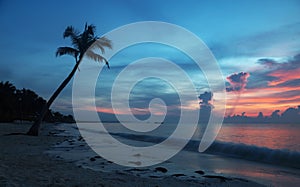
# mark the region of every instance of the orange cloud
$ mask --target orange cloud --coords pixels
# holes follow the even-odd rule
[[[96,107],[96,111],[99,112],[103,113],[116,114],[128,114],[123,111],[119,109],[113,110],[111,109],[113,108],[98,107]],[[83,108],[83,110],[94,111],[95,111],[95,108],[91,106],[87,106]]]
[[[279,78],[277,79],[279,80],[271,81],[267,84],[270,86],[275,86],[283,83],[287,81],[296,79],[300,79],[300,68],[296,68],[298,69],[290,70],[280,70],[273,72],[267,75],[271,76]]]
[[[266,115],[270,115],[274,111],[279,109],[282,113],[286,108],[300,105],[300,95],[292,95],[288,97],[285,96],[284,93],[290,91],[300,92],[300,88],[290,87],[268,87],[266,88],[261,88],[249,89],[245,91],[241,95],[237,96],[236,94],[232,93],[228,94],[227,101],[227,111],[226,115],[233,115],[229,112],[234,109],[234,114],[240,114],[245,111],[247,116],[257,116],[258,112],[262,112]],[[238,97],[238,102],[237,100]]]

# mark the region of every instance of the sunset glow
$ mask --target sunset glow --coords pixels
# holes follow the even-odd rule
[[[226,90],[216,90],[210,103],[213,107],[213,112],[218,113],[223,106],[219,96],[221,92],[226,92],[226,115],[238,115],[257,116],[260,111],[265,115],[269,115],[276,110],[280,110],[279,115],[290,107],[297,107],[300,103],[300,43],[295,39],[299,37],[299,27],[299,3],[269,2],[262,6],[263,2],[235,2],[237,7],[247,7],[247,9],[241,8],[236,9],[225,2],[219,2],[221,8],[216,11],[207,10],[203,7],[215,7],[214,2],[199,2],[175,3],[171,8],[169,1],[163,2],[158,1],[125,3],[120,1],[103,3],[104,8],[100,11],[94,6],[74,7],[73,11],[78,12],[78,18],[65,12],[70,10],[51,11],[42,21],[38,18],[48,11],[48,6],[53,7],[51,2],[44,3],[38,2],[31,5],[37,11],[27,15],[26,9],[20,8],[28,6],[25,2],[19,2],[17,7],[8,1],[3,3],[2,20],[5,26],[1,31],[2,41],[2,56],[0,72],[0,81],[11,81],[19,88],[28,88],[32,89],[47,99],[57,86],[65,77],[65,73],[70,71],[73,65],[73,59],[69,57],[56,58],[54,52],[57,46],[63,46],[65,42],[69,44],[69,40],[63,41],[61,35],[66,26],[71,25],[81,30],[85,22],[95,25],[99,36],[115,29],[120,26],[140,21],[162,21],[175,24],[186,29],[201,39],[207,46],[215,57],[225,82],[212,82],[217,85],[225,84]],[[199,110],[201,100],[194,99],[203,93],[211,91],[203,73],[214,75],[216,69],[208,72],[202,72],[195,67],[195,62],[177,49],[157,44],[150,44],[130,46],[112,57],[109,61],[111,69],[104,69],[99,76],[95,91],[96,109],[89,106],[81,106],[81,109],[98,112],[107,116],[107,120],[115,120],[111,116],[115,114],[126,115],[130,114],[139,115],[147,115],[151,112],[156,115],[165,115],[159,110],[149,110],[149,104],[152,99],[158,98],[164,101],[170,115],[178,115],[178,109],[193,110]],[[143,84],[142,82],[130,93],[130,110],[121,107],[113,109],[111,103],[111,89],[118,74],[129,64],[135,61],[147,57],[157,57],[166,59],[179,66],[188,74],[195,85],[198,95],[181,106],[175,89],[169,84],[158,79],[153,79]],[[72,113],[72,87],[70,83],[52,105],[53,109],[66,114]],[[152,73],[161,72],[180,85],[179,91],[185,95],[187,87],[186,81],[179,81],[179,75],[162,66],[153,68],[150,63],[147,72]],[[136,81],[140,72],[131,70],[126,77]],[[91,64],[90,69],[96,69],[103,66],[90,60],[87,64]],[[193,48],[193,43],[183,43],[185,46],[197,53],[202,51]],[[179,37],[176,32],[170,31],[170,36],[175,39]],[[126,83],[120,85],[119,90],[127,90]],[[129,98],[123,97],[121,91],[119,95],[120,102]],[[20,27],[25,31],[21,34],[16,34]],[[115,39],[111,45],[118,45],[119,40]],[[133,32],[132,37],[139,36],[140,32]],[[91,101],[93,98],[82,98],[86,101]],[[13,16],[9,10],[15,10]],[[24,25],[23,20],[30,20]],[[184,6],[187,11],[181,12]],[[103,57],[110,52],[108,49]],[[19,55],[13,55],[17,50]],[[236,29],[235,25],[238,25],[240,29]],[[163,106],[157,105],[158,109]]]
[[[279,70],[275,72],[270,73],[269,75],[275,77],[279,78],[277,79],[279,80],[274,81],[270,81],[269,84],[269,86],[276,86],[288,81],[296,79],[300,79],[300,68],[296,69],[287,71],[283,70]]]

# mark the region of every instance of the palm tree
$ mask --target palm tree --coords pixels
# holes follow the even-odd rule
[[[0,121],[7,122],[13,121],[15,117],[16,111],[16,106],[15,108],[16,102],[16,87],[11,83],[7,81],[5,82],[0,82]]]
[[[53,102],[64,88],[67,85],[74,75],[78,67],[82,60],[84,55],[85,55],[93,60],[101,62],[105,62],[109,69],[108,61],[101,55],[89,49],[100,49],[103,55],[105,51],[104,47],[112,48],[111,41],[104,37],[98,38],[100,37],[95,36],[95,31],[96,27],[93,25],[88,25],[86,24],[83,32],[81,34],[71,26],[68,26],[65,30],[63,34],[63,38],[70,38],[72,42],[72,47],[59,47],[56,52],[56,56],[69,55],[73,56],[75,59],[75,65],[70,73],[53,94],[48,101],[44,106],[36,120],[27,133],[29,135],[38,136],[41,123],[46,113],[50,107]]]

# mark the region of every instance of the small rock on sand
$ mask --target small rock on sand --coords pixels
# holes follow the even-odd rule
[[[185,176],[187,175],[183,174],[173,174],[172,176],[176,177]]]
[[[157,171],[164,173],[166,173],[168,170],[166,168],[162,167],[156,167],[155,170],[155,172],[159,172]]]
[[[194,172],[201,175],[203,175],[205,174],[205,172],[201,170],[198,170]]]

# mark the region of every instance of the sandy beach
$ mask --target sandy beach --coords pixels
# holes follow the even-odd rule
[[[12,133],[25,132],[30,126],[30,124],[16,124],[0,123],[0,140],[1,151],[0,158],[0,186],[209,186],[260,186],[260,184],[248,180],[237,178],[233,178],[215,175],[207,175],[203,172],[199,171],[197,177],[186,179],[180,174],[169,174],[160,170],[164,167],[155,166],[157,170],[149,171],[154,173],[164,173],[158,177],[147,175],[147,178],[141,174],[146,170],[134,168],[125,168],[122,170],[106,170],[96,171],[82,167],[71,161],[67,161],[63,159],[53,157],[46,153],[52,150],[52,147],[61,143],[70,141],[71,137],[65,136],[57,136],[58,130],[54,128],[54,124],[43,124],[40,136],[34,137],[23,135],[11,135],[7,136],[6,134]],[[98,156],[94,158],[90,158],[90,163],[100,158],[105,166],[113,164]]]

